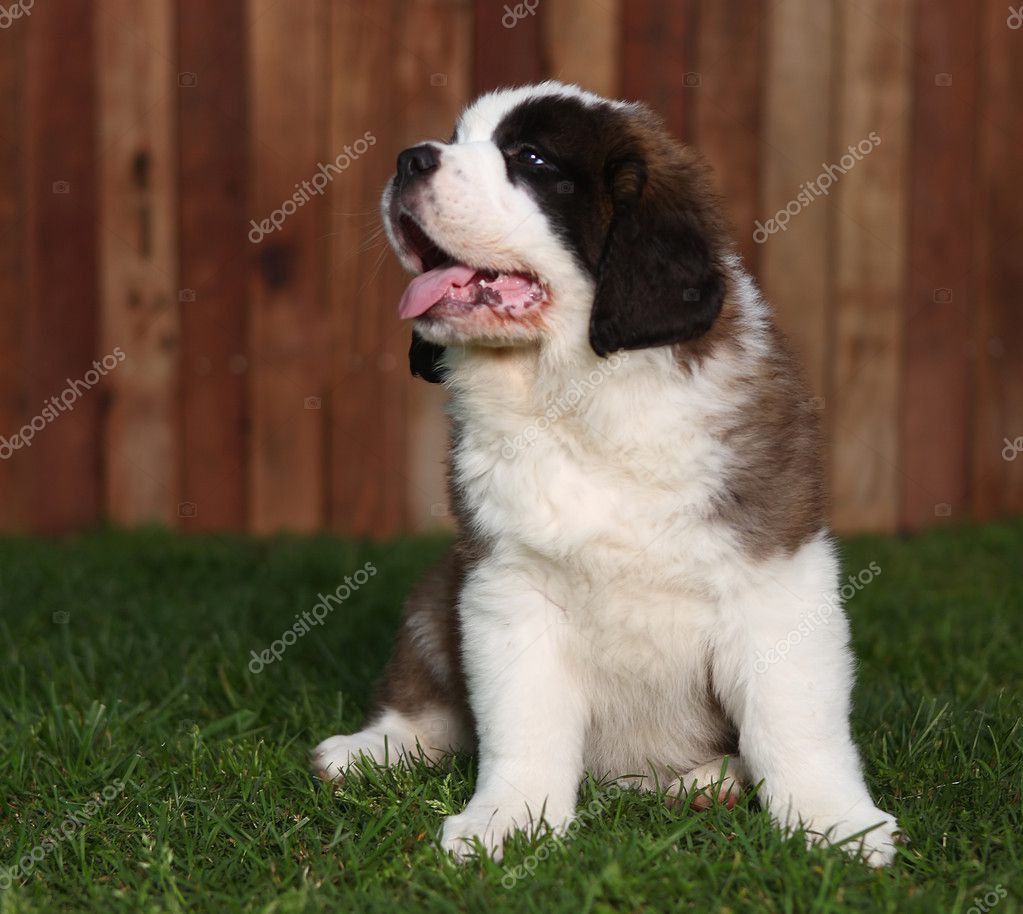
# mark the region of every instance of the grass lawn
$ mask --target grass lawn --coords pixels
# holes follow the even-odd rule
[[[446,545],[440,537],[370,545],[332,539],[178,538],[170,534],[101,532],[60,544],[0,539],[0,912],[309,911],[766,912],[838,911],[1011,912],[1023,911],[1023,522],[950,529],[911,539],[862,537],[844,543],[846,574],[877,564],[882,570],[849,604],[861,667],[854,722],[874,796],[897,815],[913,841],[892,869],[874,872],[834,850],[807,851],[798,839],[781,839],[752,799],[731,811],[677,812],[653,797],[586,785],[580,800],[597,808],[570,843],[513,841],[502,865],[486,859],[460,866],[440,857],[432,842],[443,816],[459,810],[471,793],[476,768],[463,756],[431,769],[380,771],[336,791],[313,781],[306,771],[306,750],[327,735],[355,728],[385,659],[405,591]],[[252,651],[261,652],[318,599],[369,560],[379,572],[348,601],[256,675],[249,669]]]

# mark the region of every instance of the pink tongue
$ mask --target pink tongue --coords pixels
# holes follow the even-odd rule
[[[401,319],[412,319],[422,315],[441,299],[453,287],[464,287],[470,283],[477,271],[473,268],[458,264],[437,268],[422,274],[413,279],[402,296],[398,310]]]

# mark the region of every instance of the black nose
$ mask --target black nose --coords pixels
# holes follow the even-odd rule
[[[405,150],[398,155],[397,166],[396,182],[401,186],[415,179],[430,173],[438,168],[440,161],[440,152],[435,146],[428,144],[423,144]]]

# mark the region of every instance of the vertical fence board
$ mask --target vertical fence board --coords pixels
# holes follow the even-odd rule
[[[765,101],[760,149],[762,176],[761,197],[752,232],[760,244],[759,270],[762,286],[776,313],[780,326],[798,353],[813,394],[819,404],[826,407],[830,394],[830,354],[829,323],[831,304],[831,198],[815,197],[782,230],[769,233],[765,226],[797,196],[807,182],[816,181],[829,157],[830,86],[832,79],[832,5],[814,0],[784,0],[771,7],[766,29]]]
[[[248,190],[248,128],[245,53],[246,0],[180,0],[178,26],[179,79],[184,83],[179,92],[179,151],[181,328],[180,495],[182,524],[190,529],[240,529],[246,525],[247,419],[247,332],[248,268],[250,261]]]
[[[28,449],[15,449],[12,442],[27,419],[29,370],[24,349],[26,324],[28,318],[25,267],[25,166],[23,155],[25,36],[29,23],[21,22],[0,31],[0,530],[22,530],[28,527],[31,514],[28,489],[31,455]]]
[[[334,9],[331,148],[336,153],[353,146],[364,153],[331,183],[331,275],[333,352],[331,520],[338,529],[360,534],[389,535],[406,528],[432,526],[443,516],[445,502],[444,473],[445,430],[440,408],[444,392],[409,377],[407,366],[409,328],[397,320],[396,306],[407,280],[381,234],[379,197],[394,168],[395,157],[402,148],[426,138],[446,138],[470,88],[472,8],[470,4],[420,0],[411,4],[392,4],[391,15],[372,15],[347,5]],[[341,60],[372,76],[355,87],[347,80]],[[369,148],[354,145],[372,139]]]
[[[735,230],[738,249],[749,269],[756,274],[759,249],[752,236],[759,200],[761,108],[763,73],[764,4],[757,0],[721,0],[700,5],[697,62],[699,85],[693,94],[694,138],[701,152],[714,168],[716,187],[722,195],[727,215]]]
[[[403,147],[422,138],[447,133],[471,93],[472,67],[472,2],[439,2],[435,0],[419,0],[411,5],[402,31],[401,44],[416,59],[411,69],[413,77],[398,88],[402,109],[398,132],[399,146]],[[408,415],[405,462],[406,492],[406,528],[425,529],[438,526],[448,515],[446,474],[448,431],[443,409],[447,397],[445,388],[408,377],[404,358],[399,358],[397,375],[408,385]],[[446,75],[444,86],[432,86],[425,75],[442,69]],[[407,327],[400,329],[401,355],[405,353],[408,331]],[[385,312],[391,321],[395,320],[396,300],[388,303]],[[408,276],[402,276],[401,283],[407,282]]]
[[[1023,95],[1023,28],[1008,28],[1006,5],[989,0],[984,3],[984,72],[978,128],[980,139],[978,259],[981,267],[973,281],[978,285],[981,318],[977,420],[973,454],[974,512],[979,519],[1023,512],[1023,452],[1014,448],[1023,435],[1023,308],[1020,304],[1020,291],[1023,287],[1023,259],[1019,256],[1023,234],[1023,193],[1018,174],[1018,158],[1023,145],[1023,119],[1020,115],[1020,100]]]
[[[861,4],[836,6],[841,65],[831,163],[852,162],[833,190],[835,225],[835,356],[831,410],[832,432],[842,445],[832,451],[833,524],[840,530],[891,530],[898,520],[899,365],[901,312],[904,289],[905,235],[905,193],[909,106],[909,5],[907,0],[870,0]],[[848,147],[871,144],[872,131],[881,141],[857,163]]]
[[[330,136],[328,157],[336,157],[361,139],[361,155],[333,180],[328,192],[330,205],[331,383],[331,457],[330,518],[332,526],[347,533],[389,535],[404,526],[405,481],[403,456],[406,446],[408,380],[396,308],[403,282],[382,234],[376,245],[366,241],[381,231],[378,199],[402,144],[397,135],[398,101],[395,92],[395,62],[407,80],[414,71],[437,91],[444,91],[446,72],[422,73],[418,60],[399,47],[399,11],[392,1],[372,16],[355,4],[339,4],[332,8]],[[345,74],[349,66],[365,77],[353,86]]]
[[[622,94],[626,99],[643,101],[660,114],[673,135],[687,141],[691,139],[692,109],[699,86],[696,62],[697,0],[677,0],[668,6],[658,0],[627,0],[622,6],[621,69]]]
[[[610,97],[617,97],[620,90],[620,34],[621,0],[544,0],[542,11],[543,19],[542,28],[546,58],[548,62],[551,77],[564,82],[576,83],[589,90]]]
[[[267,232],[252,248],[251,356],[252,444],[250,485],[251,525],[256,532],[317,529],[325,517],[325,446],[323,414],[325,299],[323,284],[324,200],[301,185],[312,180],[323,159],[327,96],[327,8],[321,0],[282,4],[276,0],[249,0],[249,77],[252,90],[253,190],[251,206],[257,224],[279,211],[285,214],[279,230]]]
[[[105,441],[107,473],[106,514],[117,523],[171,522],[176,515],[177,471],[175,431],[177,412],[178,323],[176,161],[174,143],[177,72],[174,62],[173,20],[170,0],[154,0],[140,5],[131,0],[103,0],[97,16],[100,174],[101,356],[107,358],[120,349],[125,358],[106,378],[109,400]]]
[[[538,81],[547,75],[548,69],[544,56],[543,23],[543,0],[531,4],[528,10],[524,4],[510,3],[506,5],[495,0],[475,0],[473,24],[473,93],[478,94],[500,87],[520,85]],[[516,6],[522,15],[516,16]]]
[[[977,8],[960,0],[941,0],[924,4],[917,1],[915,20],[914,102],[911,125],[913,170],[909,177],[908,285],[903,330],[901,412],[901,526],[917,529],[934,522],[936,513],[960,517],[968,512],[969,459],[974,365],[971,355],[976,309],[972,285],[967,278],[973,255],[973,202],[975,198],[975,118],[978,84],[975,71],[979,20]]]
[[[26,362],[32,366],[28,412],[33,417],[68,387],[68,380],[81,381],[98,354],[98,311],[96,221],[96,123],[94,65],[94,4],[88,0],[67,0],[59,5],[36,3],[28,20],[25,77],[27,88],[25,153],[28,219],[26,237],[30,319],[28,323]],[[76,530],[97,522],[101,509],[101,384],[88,389],[79,386],[71,411],[63,411],[36,435],[31,447],[33,528],[46,534]]]

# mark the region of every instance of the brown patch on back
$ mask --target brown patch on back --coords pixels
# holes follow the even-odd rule
[[[714,188],[710,170],[697,153],[667,136],[659,119],[642,108],[632,118],[632,128],[640,138],[651,178],[644,193],[672,197],[669,189],[659,187],[658,181],[685,182],[685,205],[692,209],[704,235],[715,266],[725,276],[725,294],[719,314],[707,333],[672,347],[679,370],[692,377],[710,359],[727,356],[749,365],[749,374],[736,378],[736,383],[747,388],[749,403],[722,436],[741,461],[728,477],[718,503],[719,517],[737,533],[755,558],[761,559],[777,553],[792,553],[824,527],[827,507],[822,465],[822,447],[817,414],[812,408],[799,365],[770,317],[766,327],[770,354],[760,360],[745,349],[742,336],[751,331],[744,325],[731,268],[724,261],[735,252],[721,200]]]
[[[681,370],[691,374],[707,359],[727,354],[749,365],[749,372],[735,379],[749,399],[721,436],[738,461],[727,476],[716,505],[719,518],[738,534],[754,559],[762,560],[776,554],[791,554],[826,527],[827,498],[823,475],[822,442],[818,417],[808,393],[799,364],[780,332],[770,320],[764,328],[770,349],[766,358],[756,357],[743,349],[736,302],[728,295],[720,320],[704,338],[676,348],[676,358]]]

